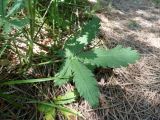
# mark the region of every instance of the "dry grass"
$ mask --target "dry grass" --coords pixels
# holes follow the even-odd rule
[[[101,107],[96,109],[91,109],[86,102],[82,102],[79,107],[82,112],[87,120],[160,120],[160,15],[160,10],[152,6],[149,1],[145,0],[141,0],[136,2],[130,0],[126,1],[122,0],[113,0],[113,5],[117,7],[109,11],[104,8],[102,12],[97,14],[102,22],[101,32],[101,36],[104,44],[111,48],[119,44],[138,50],[141,54],[141,59],[137,63],[126,68],[115,69],[113,75],[110,77],[108,77],[108,73],[104,72],[99,79],[99,83],[101,90],[102,94],[101,101]],[[103,1],[103,5],[105,6],[105,1]],[[134,29],[130,28],[134,26]],[[107,101],[104,100],[105,97]]]

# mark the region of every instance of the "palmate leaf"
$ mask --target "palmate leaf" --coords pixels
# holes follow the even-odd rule
[[[66,59],[65,63],[63,64],[60,70],[61,71],[54,76],[56,77],[54,81],[55,83],[55,85],[59,85],[60,86],[64,84],[69,81],[69,79],[72,75],[71,66],[70,68],[71,60],[69,59],[70,58]]]
[[[69,48],[71,51],[75,53],[75,52],[79,52],[80,51],[95,38],[96,35],[99,30],[100,25],[100,21],[99,18],[95,17],[85,25],[82,28],[82,30],[80,30],[79,34],[75,35],[75,36],[68,39],[65,45],[65,48]]]
[[[125,67],[129,64],[135,63],[135,61],[139,59],[139,55],[136,50],[131,50],[131,48],[123,48],[122,46],[118,46],[114,48],[109,50],[102,48],[96,48],[86,52],[87,51],[83,52],[84,47],[91,42],[93,38],[95,38],[96,35],[99,29],[99,22],[100,22],[98,18],[95,18],[92,20],[87,24],[82,29],[76,36],[70,38],[66,43],[64,47],[65,51],[65,56],[67,59],[61,70],[57,76],[55,76],[59,78],[54,82],[58,85],[61,85],[65,83],[69,80],[68,77],[73,77],[73,80],[77,89],[80,94],[80,96],[84,97],[90,104],[93,108],[94,107],[99,105],[99,99],[100,93],[99,91],[97,82],[93,75],[91,71],[96,66],[109,67],[114,68],[121,67],[121,66]]]
[[[121,66],[125,67],[129,64],[135,63],[135,61],[139,59],[139,55],[136,50],[131,50],[130,46],[129,48],[124,48],[120,45],[112,49],[108,50],[107,50],[103,48],[96,48],[90,51],[82,53],[78,56],[80,60],[84,62],[85,63],[91,63],[89,64],[105,67],[109,67],[114,68],[121,67]]]
[[[73,82],[74,80],[77,89],[81,96],[85,98],[90,104],[91,106],[95,107],[99,105],[99,98],[100,94],[97,82],[92,73],[88,68],[76,59],[72,59],[71,66],[72,70],[74,73]]]

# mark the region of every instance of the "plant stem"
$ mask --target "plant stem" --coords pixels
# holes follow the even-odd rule
[[[36,4],[36,0],[33,0],[33,6],[32,4],[32,0],[28,0],[28,9],[30,21],[30,32],[29,30],[30,34],[30,38],[27,40],[29,41],[28,45],[29,47],[27,56],[28,58],[27,63],[28,61],[27,70],[29,68],[32,63],[33,51],[34,36],[35,30],[35,12]]]

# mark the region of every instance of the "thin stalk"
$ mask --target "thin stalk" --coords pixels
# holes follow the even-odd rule
[[[21,32],[16,34],[12,37],[10,37],[5,35],[3,36],[4,35],[0,36],[1,40],[2,38],[5,42],[4,45],[3,45],[1,50],[0,51],[0,59],[7,48],[9,43],[10,43],[10,41],[14,39],[22,33],[23,32]]]
[[[5,17],[4,8],[4,0],[0,0],[1,8],[0,8],[2,12],[0,16],[0,17],[4,18]]]
[[[49,50],[49,47],[41,44],[35,41],[32,42],[37,45],[42,48],[42,49],[46,51]],[[24,34],[23,34],[26,39],[29,39],[28,35],[29,37],[28,32],[29,31],[24,30]],[[27,42],[24,43],[27,44]],[[36,38],[35,37],[35,39],[36,39]],[[27,61],[27,58],[26,59]]]
[[[7,47],[8,41],[10,40],[6,40],[1,50],[0,51],[0,59],[1,57],[5,51]]]
[[[60,26],[59,16],[58,7],[58,1],[57,0],[53,0],[55,1],[52,3],[51,12],[52,10],[51,14],[52,18],[51,16],[52,22],[53,36],[54,34],[55,38],[54,45],[57,46],[59,42],[58,42],[60,34],[60,29],[58,29],[57,33],[55,28],[56,24],[58,26]]]
[[[28,0],[28,7],[30,22],[30,39],[28,39],[29,43],[28,44],[29,47],[27,57],[28,55],[28,58],[27,63],[28,61],[27,70],[32,63],[33,51],[34,36],[35,30],[35,12],[36,4],[36,0],[33,0],[33,6],[32,4],[32,0]]]
[[[28,0],[29,16],[30,16],[30,36],[32,40],[34,39],[35,25],[35,0],[34,0],[33,7],[32,4],[32,0]]]
[[[38,30],[35,36],[34,35],[34,39],[36,39],[38,35],[38,34],[41,30],[44,24],[47,19],[45,18],[52,4],[53,0],[51,0],[42,18],[43,19],[43,23],[42,24]]]
[[[51,77],[47,78],[34,79],[20,80],[10,80],[12,81],[2,82],[0,85],[0,86],[3,85],[1,86],[5,85],[9,85],[22,84],[27,84],[31,83],[29,84],[33,83],[37,83],[49,81],[54,81],[52,80],[56,79],[56,77]]]
[[[15,47],[16,52],[18,56],[20,63],[21,66],[22,64],[22,62],[20,54],[17,46],[14,40],[13,39],[13,43]]]
[[[64,61],[61,59],[59,60],[53,60],[55,61],[51,60],[49,61],[36,64],[31,65],[33,66],[41,66],[49,64],[58,63]]]
[[[76,9],[77,21],[77,25],[79,29],[80,27],[80,22],[79,15],[79,11],[80,10]]]

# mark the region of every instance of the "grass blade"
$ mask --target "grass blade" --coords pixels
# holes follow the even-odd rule
[[[35,79],[21,80],[13,80],[1,83],[0,84],[1,85],[9,85],[22,84],[36,83],[42,82],[51,81],[54,79],[55,79],[55,77],[51,77],[49,78],[45,78]]]

